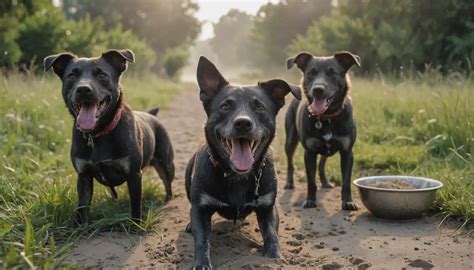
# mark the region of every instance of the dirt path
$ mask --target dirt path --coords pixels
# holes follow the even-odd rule
[[[285,168],[279,168],[279,194],[277,200],[280,216],[280,228],[279,237],[283,258],[275,261],[262,256],[262,241],[254,215],[247,219],[245,224],[240,227],[215,215],[213,219],[212,252],[211,257],[214,267],[220,269],[270,269],[274,268],[289,269],[305,269],[319,267],[326,269],[332,269],[349,266],[355,269],[364,269],[368,267],[395,269],[415,267],[449,269],[470,269],[474,266],[472,238],[454,234],[453,230],[436,228],[438,220],[427,218],[409,222],[388,222],[375,219],[364,209],[355,191],[356,202],[362,209],[356,212],[340,212],[340,188],[318,192],[319,206],[315,209],[302,209],[301,205],[306,193],[305,184],[297,183],[295,191],[284,191],[283,186],[285,178],[283,174]],[[183,231],[188,220],[190,206],[186,198],[184,188],[184,170],[187,162],[202,140],[205,117],[196,92],[184,92],[177,97],[172,110],[160,112],[160,119],[171,135],[175,150],[176,178],[173,187],[176,197],[163,208],[162,217],[157,235],[152,234],[141,237],[135,236],[131,238],[123,234],[108,235],[104,234],[78,243],[70,254],[69,258],[78,262],[81,266],[92,268],[167,269],[171,268],[188,269],[192,266],[194,250],[193,237]],[[275,156],[285,157],[275,152]],[[278,119],[282,119],[283,111]]]

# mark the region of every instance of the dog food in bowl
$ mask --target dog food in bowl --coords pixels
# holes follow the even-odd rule
[[[416,189],[416,187],[407,182],[398,179],[394,179],[392,180],[387,180],[383,182],[369,183],[366,185],[378,188],[393,189]]]
[[[360,178],[352,182],[359,188],[360,197],[366,208],[375,216],[379,218],[395,220],[407,220],[419,218],[423,212],[429,209],[432,205],[436,197],[436,191],[444,185],[439,181],[422,177],[391,175],[393,176],[375,176]]]

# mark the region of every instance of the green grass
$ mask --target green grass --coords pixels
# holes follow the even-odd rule
[[[433,81],[428,78],[420,78],[387,83],[380,79],[354,79],[352,92],[358,135],[357,141],[354,147],[355,163],[353,171],[353,179],[364,176],[389,174],[425,176],[443,181],[444,187],[438,192],[434,210],[445,215],[460,217],[467,222],[474,218],[474,159],[472,155],[474,150],[474,84],[468,80],[451,81],[446,79]],[[327,177],[340,184],[339,157],[337,155],[327,161]],[[300,170],[304,168],[302,148],[298,147],[295,163]],[[280,166],[286,166],[286,158],[280,158]],[[300,174],[299,181],[306,181],[304,174]],[[281,145],[280,153],[285,153]]]
[[[113,201],[106,188],[96,183],[91,214],[92,223],[87,227],[74,227],[71,221],[77,204],[76,177],[69,156],[72,119],[63,104],[60,81],[52,75],[37,77],[14,74],[7,78],[0,78],[0,243],[0,268],[17,267],[21,268],[36,267],[48,269],[56,267],[60,264],[73,242],[83,235],[88,236],[100,231],[128,231],[132,228],[141,232],[151,230],[159,215],[159,211],[164,198],[157,176],[153,170],[147,170],[144,176],[144,208],[145,220],[139,228],[129,220],[129,204],[126,184],[118,188],[119,197],[118,201]],[[142,110],[158,105],[162,108],[166,108],[171,98],[177,94],[183,86],[150,76],[143,78],[125,77],[122,81],[127,102],[135,109]]]
[[[71,221],[77,202],[75,175],[69,157],[70,137],[72,121],[62,101],[59,80],[51,75],[44,77],[29,77],[13,74],[8,78],[0,78],[0,268],[19,267],[54,268],[60,264],[73,242],[81,236],[88,236],[100,231],[130,231],[128,194],[125,185],[118,188],[119,198],[116,202],[111,199],[107,189],[96,183],[91,214],[92,223],[87,227],[73,227]],[[361,176],[387,174],[404,174],[425,176],[441,180],[445,185],[438,195],[434,210],[445,215],[458,216],[466,220],[474,218],[474,163],[472,155],[474,148],[474,85],[467,80],[461,83],[444,80],[431,81],[424,78],[387,83],[382,80],[367,80],[357,79],[353,81],[353,98],[358,131],[358,140],[354,149],[355,154],[354,179]],[[126,100],[136,109],[146,109],[159,105],[166,108],[171,98],[185,86],[150,77],[143,78],[125,77],[123,81]],[[134,227],[140,232],[152,230],[158,218],[164,195],[157,177],[153,170],[147,170],[144,177],[144,206],[145,220],[140,228]],[[335,156],[328,161],[327,173],[329,178],[336,182],[340,181],[339,158]],[[298,168],[304,169],[300,146],[295,160]],[[285,156],[280,154],[280,166],[285,166]]]

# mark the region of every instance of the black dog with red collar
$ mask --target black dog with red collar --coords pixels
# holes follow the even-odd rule
[[[149,165],[154,167],[164,182],[167,200],[172,197],[171,184],[174,177],[173,151],[170,139],[166,131],[157,119],[158,107],[146,113],[133,111],[123,100],[120,84],[120,77],[127,67],[127,62],[134,62],[134,54],[129,50],[110,50],[95,58],[79,58],[73,54],[65,53],[49,56],[44,59],[44,67],[45,71],[52,68],[62,81],[62,92],[65,103],[74,120],[75,126],[72,132],[71,159],[78,176],[77,184],[78,200],[78,208],[76,218],[76,222],[80,224],[88,222],[88,215],[93,193],[93,179],[110,188],[113,197],[117,196],[114,187],[127,182],[129,192],[132,218],[138,222],[141,218],[142,168]]]
[[[293,58],[287,59],[287,66],[289,70],[295,63],[303,73],[302,87],[307,100],[301,101],[294,99],[288,109],[285,121],[286,138],[285,147],[288,164],[286,189],[294,189],[293,171],[293,156],[299,141],[304,148],[304,157],[307,180],[307,198],[303,206],[305,208],[311,208],[316,207],[316,196],[317,188],[315,180],[316,174],[316,165],[317,155],[321,156],[319,164],[319,175],[323,188],[332,188],[333,184],[326,178],[324,169],[327,157],[339,152],[341,159],[342,189],[342,210],[358,210],[352,199],[351,192],[351,175],[353,164],[353,153],[352,148],[356,139],[356,127],[353,117],[350,93],[350,84],[347,72],[354,64],[360,67],[360,58],[349,52],[339,52],[331,57],[315,57],[303,51]]]
[[[248,86],[234,86],[228,83],[213,64],[202,56],[198,63],[197,76],[200,89],[200,97],[208,118],[205,127],[206,145],[200,148],[188,163],[185,176],[187,196],[191,203],[190,223],[186,229],[193,234],[195,242],[195,254],[194,269],[212,269],[210,254],[211,218],[216,213],[227,219],[234,220],[242,220],[255,211],[262,236],[265,256],[275,258],[281,256],[278,240],[278,217],[275,201],[277,190],[277,180],[273,162],[268,149],[274,137],[276,128],[276,115],[285,102],[285,96],[290,92],[298,98],[302,98],[298,87],[288,85],[285,81],[277,79],[271,80]]]

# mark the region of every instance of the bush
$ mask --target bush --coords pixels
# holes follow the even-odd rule
[[[359,50],[359,48],[371,48],[372,38],[374,30],[360,19],[353,20],[347,16],[341,15],[336,15],[338,12],[332,16],[327,16],[320,19],[319,23],[316,23],[308,29],[306,36],[298,36],[295,40],[289,47],[289,55],[292,56],[300,51],[308,51],[319,56],[332,55],[335,51],[345,50],[349,50],[361,57],[364,69],[370,69],[369,65],[371,64],[367,59],[372,57],[373,52],[369,50],[365,51]]]
[[[72,52],[77,55],[83,57],[90,57],[97,56],[97,53],[101,52],[105,49],[102,35],[104,35],[103,28],[103,19],[96,19],[92,20],[87,16],[81,20],[75,21],[69,20],[65,23],[63,33],[63,42],[60,50]]]
[[[129,65],[129,69],[128,72],[138,74],[138,73],[142,74],[150,71],[156,60],[156,56],[154,51],[149,47],[145,41],[140,39],[131,32],[130,30],[124,31],[121,26],[118,26],[102,34],[100,42],[102,46],[101,50],[108,49],[125,49],[123,48],[131,49],[135,53],[135,57],[136,63]],[[98,54],[101,52],[97,52]]]
[[[0,18],[0,67],[12,68],[21,57],[21,51],[19,47],[15,41],[18,36],[18,27],[17,29],[18,22],[15,18],[6,16]]]
[[[127,48],[133,50],[136,55],[136,59],[138,64],[129,66],[132,72],[148,72],[155,61],[155,55],[152,49],[149,48],[145,42],[141,40],[130,31],[124,31],[120,25],[108,31],[103,30],[104,25],[103,20],[99,18],[92,20],[87,16],[80,20],[66,20],[63,14],[55,10],[50,11],[42,10],[25,19],[20,27],[19,36],[17,40],[20,54],[23,53],[21,59],[19,55],[9,60],[11,65],[15,64],[20,59],[19,64],[41,66],[43,58],[49,55],[59,53],[64,51],[68,51],[82,57],[89,57],[98,56],[106,50],[114,48],[118,49]],[[0,48],[2,48],[1,38],[0,40]],[[2,60],[1,64],[4,65]]]
[[[40,66],[44,57],[57,53],[63,49],[65,40],[64,38],[65,32],[64,27],[67,21],[64,18],[62,14],[54,10],[49,11],[45,9],[26,18],[20,26],[19,36],[17,40],[17,43],[22,53],[22,56],[19,63],[25,65],[35,64],[35,65]]]
[[[185,66],[189,57],[189,53],[185,48],[181,47],[177,47],[175,48],[167,49],[164,56],[163,63],[164,69],[169,78],[176,79],[178,78],[180,74],[180,70]]]

